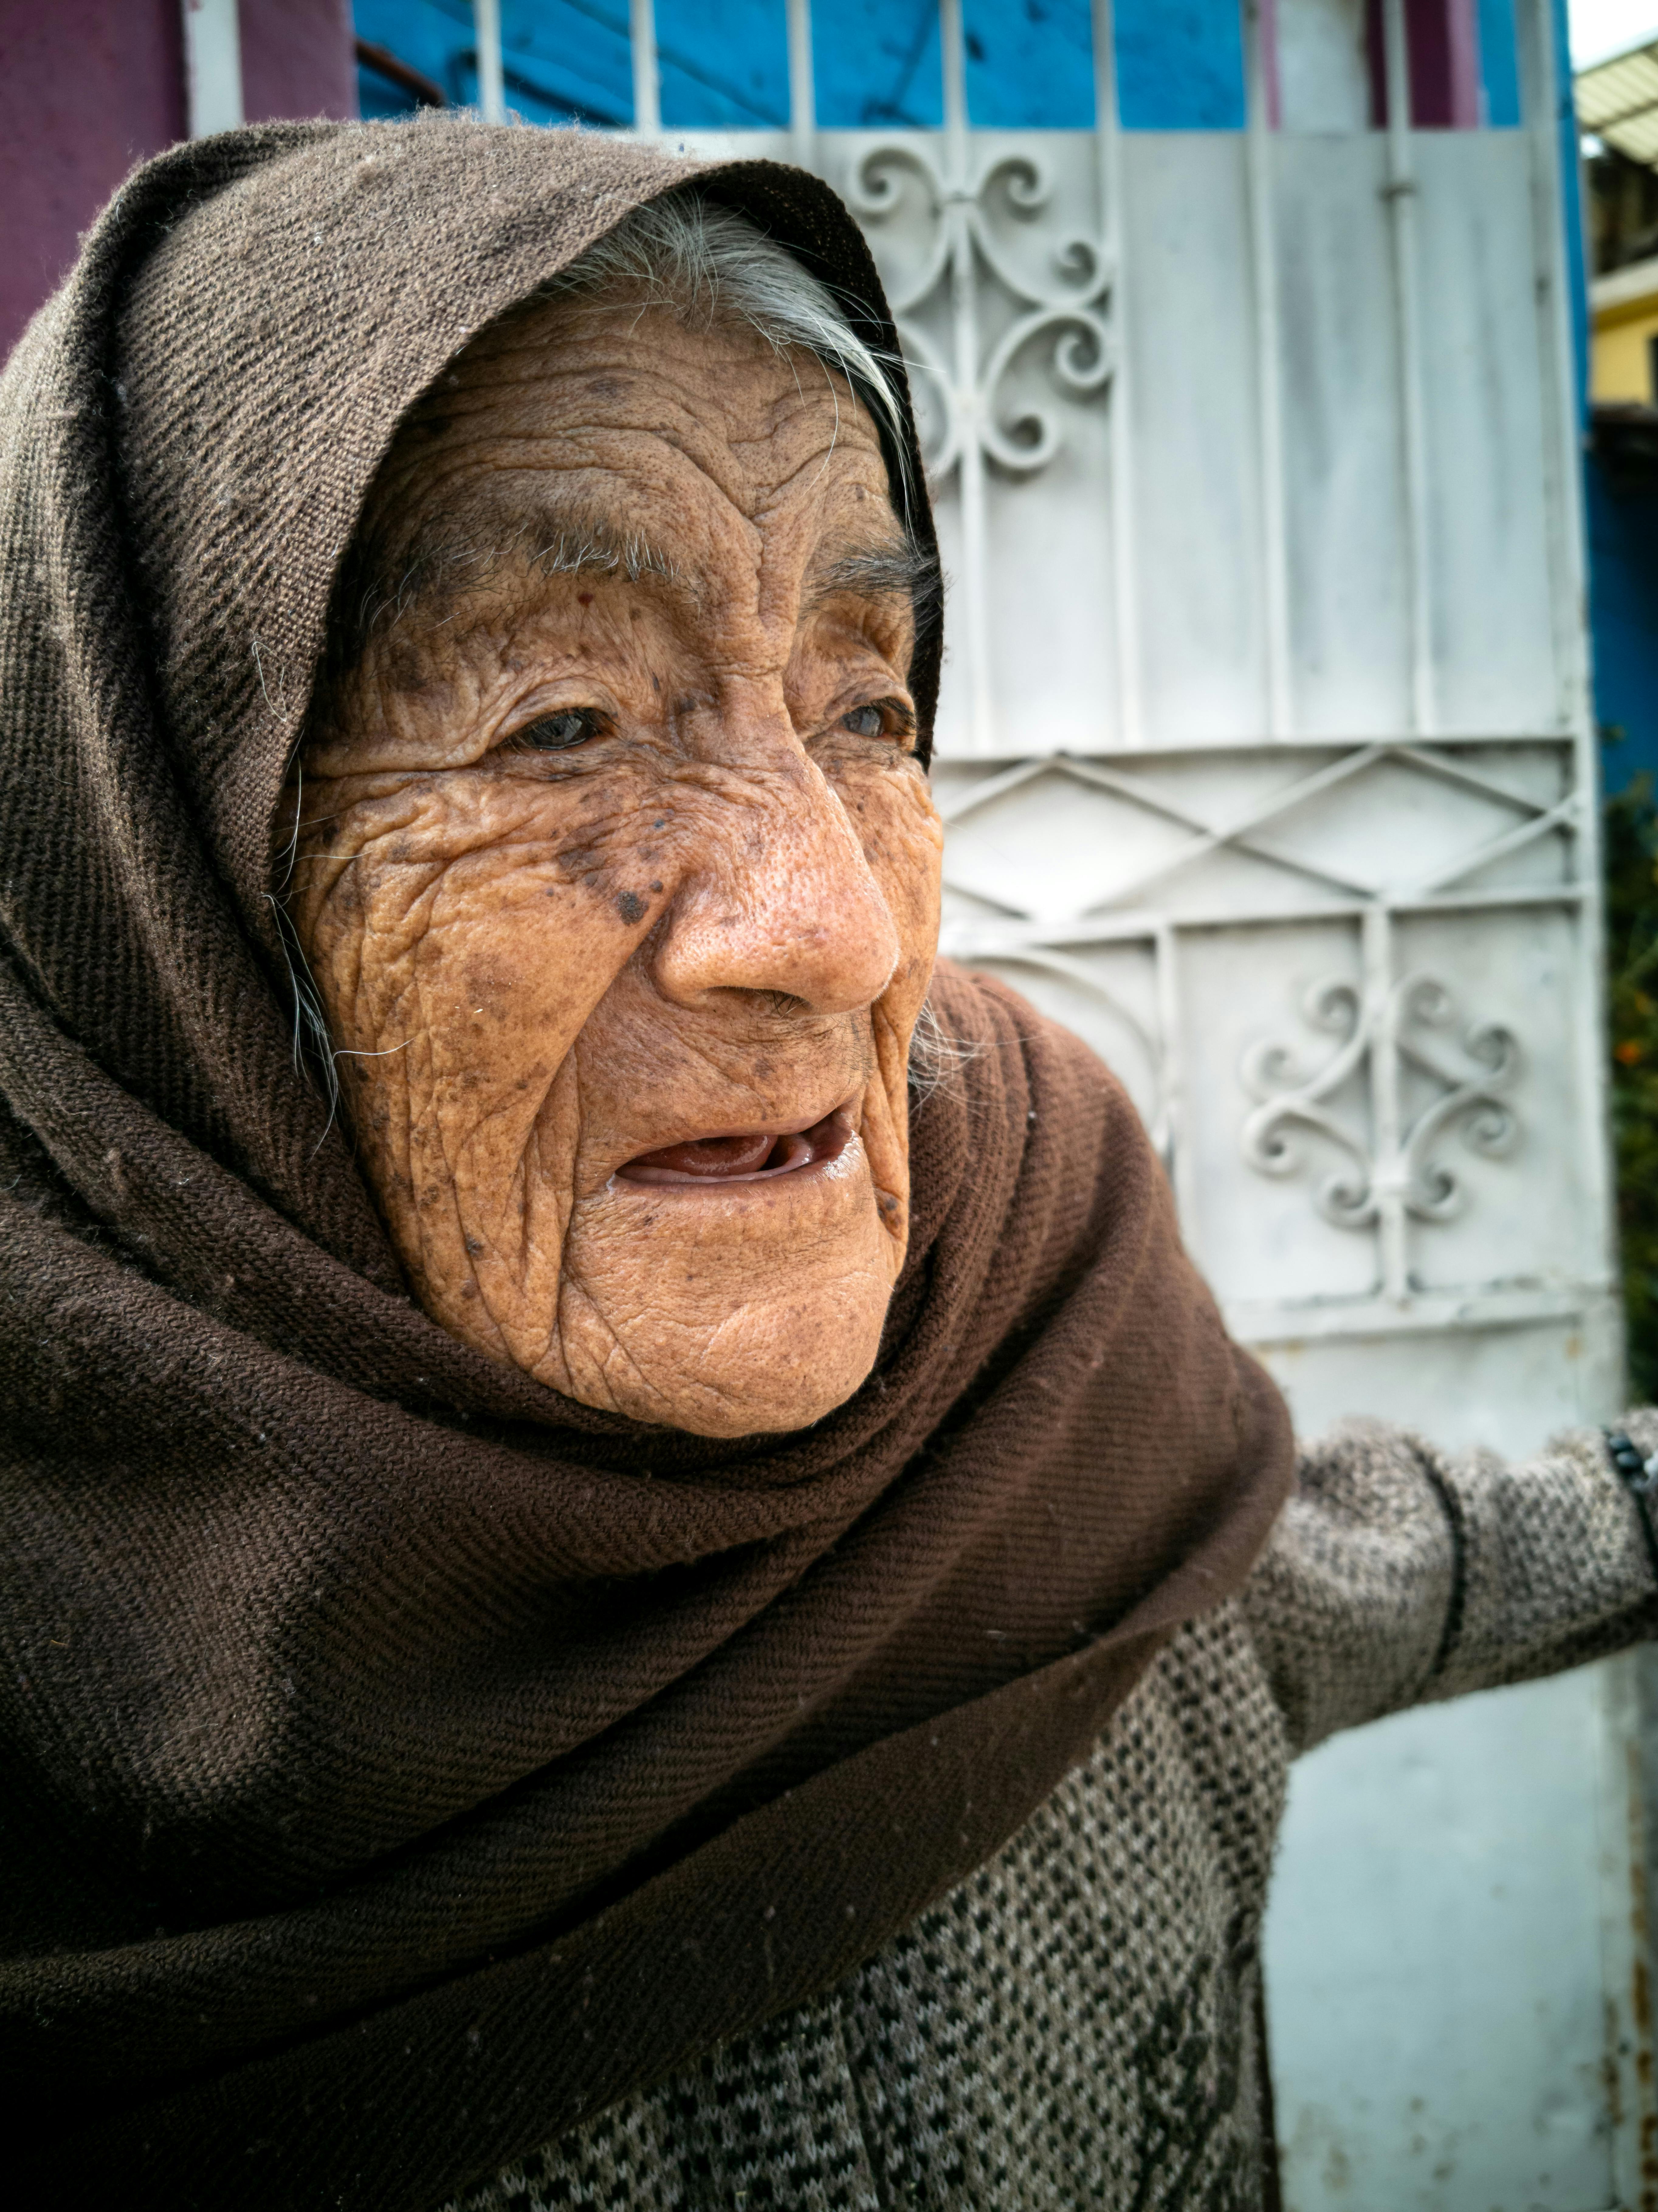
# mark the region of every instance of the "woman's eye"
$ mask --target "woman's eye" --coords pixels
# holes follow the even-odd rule
[[[503,750],[540,751],[567,750],[604,732],[604,719],[595,709],[565,709],[539,719],[513,732],[504,743]]]
[[[866,703],[853,708],[841,718],[840,726],[853,735],[867,738],[888,736],[903,738],[914,732],[914,716],[902,701],[891,699]]]

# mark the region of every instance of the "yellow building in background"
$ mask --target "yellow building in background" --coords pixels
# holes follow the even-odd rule
[[[1578,121],[1589,137],[1586,146],[1587,244],[1592,271],[1590,397],[1597,405],[1658,407],[1658,40],[1649,40],[1576,74],[1574,89]]]
[[[1595,404],[1635,403],[1658,406],[1658,255],[1614,270],[1594,280],[1591,286],[1592,331],[1590,395]]]

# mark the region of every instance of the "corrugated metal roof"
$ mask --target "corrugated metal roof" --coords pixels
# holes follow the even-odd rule
[[[1582,126],[1631,159],[1658,167],[1658,39],[1580,72],[1575,79],[1576,112]]]

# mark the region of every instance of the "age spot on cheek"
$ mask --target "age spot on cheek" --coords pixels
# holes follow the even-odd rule
[[[631,890],[625,890],[616,894],[614,903],[624,922],[630,925],[637,923],[647,912],[647,902]]]

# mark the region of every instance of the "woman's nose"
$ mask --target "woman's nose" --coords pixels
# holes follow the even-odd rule
[[[692,1006],[722,990],[786,994],[818,1013],[859,1011],[882,994],[902,951],[896,924],[840,798],[810,757],[791,746],[787,757],[742,779],[708,807],[706,849],[683,884],[654,963],[658,986],[676,1002]]]

